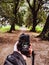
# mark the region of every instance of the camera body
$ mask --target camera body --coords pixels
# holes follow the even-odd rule
[[[30,39],[29,35],[23,34],[21,34],[19,38],[19,42],[17,47],[20,52],[28,57],[29,55],[29,51],[30,43]]]

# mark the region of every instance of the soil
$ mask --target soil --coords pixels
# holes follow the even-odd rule
[[[49,65],[49,41],[44,41],[39,38],[36,38],[36,36],[40,34],[36,33],[25,31],[14,31],[11,33],[0,33],[0,65],[3,65],[5,60],[7,56],[8,55],[13,52],[13,49],[14,45],[18,39],[21,33],[25,33],[30,35],[30,43],[32,44],[32,48],[35,54],[35,63],[33,64],[38,65]],[[27,61],[27,65],[32,65],[32,60],[31,59],[33,58],[28,58]]]

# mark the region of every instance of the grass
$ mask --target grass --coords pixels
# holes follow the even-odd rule
[[[18,30],[20,29],[20,26],[16,25],[15,24],[15,29]]]
[[[7,25],[9,26],[3,26],[0,28],[0,32],[5,32],[9,31],[11,26]]]
[[[5,32],[9,31],[11,26],[9,25],[7,26],[3,26],[0,28],[0,32]],[[16,30],[19,30],[19,26],[17,24],[15,27]]]
[[[38,33],[42,32],[43,28],[44,27],[42,27],[38,25],[37,25],[35,29],[37,33]],[[29,32],[32,28],[32,26],[31,26],[28,28]]]
[[[0,32],[5,32],[9,31],[11,26],[9,25],[7,26],[3,26],[0,28]],[[35,29],[37,33],[38,31],[38,33],[41,32],[43,29],[43,27],[42,27],[38,25],[37,25]],[[20,26],[16,25],[15,24],[15,29],[18,30],[20,30]],[[31,27],[26,29],[29,30],[33,27],[30,26]]]

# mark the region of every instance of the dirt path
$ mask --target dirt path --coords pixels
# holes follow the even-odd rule
[[[0,65],[3,65],[5,59],[7,55],[13,52],[13,47],[15,43],[18,39],[19,35],[24,32],[25,33],[30,35],[30,40],[32,45],[32,49],[33,49],[36,55],[35,56],[35,65],[49,65],[49,42],[47,41],[43,41],[38,38],[35,38],[35,36],[39,34],[35,33],[24,31],[16,31],[12,33],[0,33]],[[27,63],[29,64],[27,65],[31,65],[31,60],[28,58]]]

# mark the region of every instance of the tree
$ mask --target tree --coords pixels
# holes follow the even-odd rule
[[[46,20],[46,23],[45,24],[42,32],[41,33],[38,37],[40,37],[42,39],[49,40],[49,14]]]
[[[19,21],[16,23],[20,26],[22,26],[24,24],[24,20],[23,17],[24,19],[25,9],[25,4],[24,6],[25,0],[21,0],[19,4],[19,9],[17,13],[17,20]]]
[[[14,2],[14,6],[16,7],[13,8],[13,12],[15,19],[14,17],[12,24],[11,22],[11,27],[9,32],[12,32],[10,31],[15,30],[15,28],[16,16],[18,9],[19,1],[21,0],[16,0]]]
[[[24,22],[26,27],[30,28],[32,25],[32,20],[33,22],[32,18],[32,14],[29,10],[25,13],[24,18]]]
[[[27,0],[28,3],[32,13],[33,17],[33,23],[32,21],[33,25],[31,31],[34,31],[35,33],[35,29],[36,25],[40,22],[37,22],[37,16],[40,9],[43,4],[43,0],[33,0],[33,5],[30,4],[30,0]]]
[[[9,32],[12,32],[12,30],[15,30],[15,24],[17,20],[16,21],[16,17],[18,9],[19,1],[21,0],[13,0],[15,1],[9,0],[3,0],[1,1],[0,2],[0,16],[4,17],[5,19],[10,21],[11,27]]]
[[[3,20],[1,20],[5,22],[7,20],[8,21],[12,16],[13,18],[12,10],[11,3],[0,2],[0,15]]]

